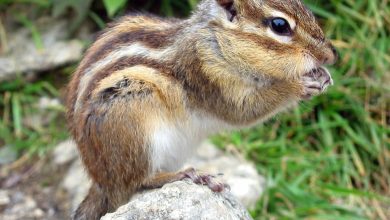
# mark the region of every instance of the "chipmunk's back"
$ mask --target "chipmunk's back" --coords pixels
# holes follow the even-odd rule
[[[109,26],[98,38],[88,51],[76,72],[69,86],[68,105],[73,112],[79,111],[90,97],[93,92],[103,79],[115,72],[128,68],[139,65],[155,69],[167,74],[171,71],[169,68],[170,47],[178,30],[177,20],[166,20],[150,16],[126,16]]]

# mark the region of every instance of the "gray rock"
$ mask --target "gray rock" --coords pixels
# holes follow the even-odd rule
[[[13,147],[9,145],[4,145],[6,146],[0,147],[0,165],[10,164],[11,163],[17,159],[17,153]]]
[[[0,209],[3,209],[1,208],[7,206],[10,202],[10,198],[7,191],[3,190],[0,190]]]
[[[59,109],[64,107],[62,106],[59,98],[53,98],[45,97],[41,97],[38,102],[38,106],[41,110],[52,109]]]
[[[78,158],[78,155],[77,148],[73,140],[67,140],[63,142],[62,142],[56,146],[53,152],[53,154],[54,160],[53,158],[54,163],[58,165],[62,165],[67,163]]]
[[[58,145],[53,152],[53,162],[58,165],[66,164],[67,163],[73,161],[62,182],[61,187],[69,194],[71,207],[71,211],[75,210],[87,194],[91,183],[78,155],[77,146],[73,140],[66,140]]]
[[[38,207],[36,202],[32,197],[24,195],[24,194],[20,192],[16,192],[11,196],[10,201],[8,201],[9,204],[0,215],[0,219],[5,220],[16,220],[23,219],[27,220],[32,219],[43,219],[44,215],[44,211],[39,208]]]
[[[82,165],[80,160],[76,160],[72,165],[68,171],[62,184],[62,186],[69,194],[71,199],[71,203],[72,211],[76,209],[78,205],[79,205],[86,195],[88,191],[91,184],[91,183]]]
[[[105,215],[102,220],[183,220],[247,220],[251,219],[245,208],[226,190],[221,193],[213,193],[208,187],[197,185],[189,181],[180,181],[165,185],[160,189],[147,191],[140,194],[129,203],[119,208],[116,212]]]
[[[66,21],[51,20],[47,19],[41,19],[44,21],[34,23],[39,31],[42,42],[42,48],[37,48],[37,46],[32,39],[30,31],[26,28],[22,28],[12,33],[8,33],[7,50],[5,54],[0,54],[0,81],[9,80],[15,78],[17,74],[24,74],[49,70],[59,66],[78,61],[81,58],[84,46],[80,40],[64,40],[64,36],[67,36],[68,25]]]

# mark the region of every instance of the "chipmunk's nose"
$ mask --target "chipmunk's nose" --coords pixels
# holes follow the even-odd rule
[[[329,44],[328,48],[327,48],[325,53],[323,57],[322,58],[322,64],[327,65],[331,65],[335,64],[339,57],[337,51],[333,45]]]

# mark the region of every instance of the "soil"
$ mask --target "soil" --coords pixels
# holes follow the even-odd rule
[[[1,191],[5,192],[8,196],[10,198],[8,204],[4,204],[0,209],[0,219],[8,220],[15,219],[69,219],[70,213],[70,200],[69,196],[61,186],[62,181],[66,172],[71,164],[60,165],[62,166],[54,165],[47,157],[43,158],[34,157],[26,159],[26,157],[22,157],[21,159],[7,166],[1,167],[0,178]],[[27,207],[27,202],[22,202],[29,198],[35,201],[35,207]]]

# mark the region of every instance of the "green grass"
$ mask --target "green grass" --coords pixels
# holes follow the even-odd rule
[[[13,81],[0,83],[0,146],[5,145],[10,146],[20,154],[22,153],[37,154],[43,155],[49,149],[61,140],[68,138],[65,126],[64,113],[64,108],[60,105],[56,107],[50,107],[43,109],[39,102],[41,97],[54,98],[59,96],[58,90],[46,79],[41,79],[32,83],[27,82],[19,79]]]
[[[312,0],[306,1],[318,17],[326,32],[340,52],[341,58],[337,65],[331,68],[335,83],[326,93],[308,102],[301,103],[299,107],[288,112],[280,114],[270,121],[256,128],[217,136],[212,139],[218,146],[234,145],[249,159],[255,163],[259,172],[267,177],[268,188],[252,213],[255,219],[390,219],[390,85],[390,3],[386,0]],[[32,128],[25,125],[24,120],[37,112],[36,101],[42,96],[57,97],[59,92],[52,85],[53,80],[42,79],[30,84],[19,81],[0,84],[0,146],[5,143],[16,147],[21,152],[44,152],[47,147],[66,136],[62,115],[63,109],[50,110],[48,114],[54,114],[53,120],[42,128]],[[187,15],[197,1],[165,0],[159,5],[147,0],[140,10],[146,10],[169,16],[176,15]],[[103,27],[102,19],[106,17],[98,8],[95,0],[88,14]],[[115,8],[111,13],[123,13],[124,8]],[[132,2],[128,1],[123,7],[136,8]],[[0,4],[10,4],[10,1],[0,1]]]

